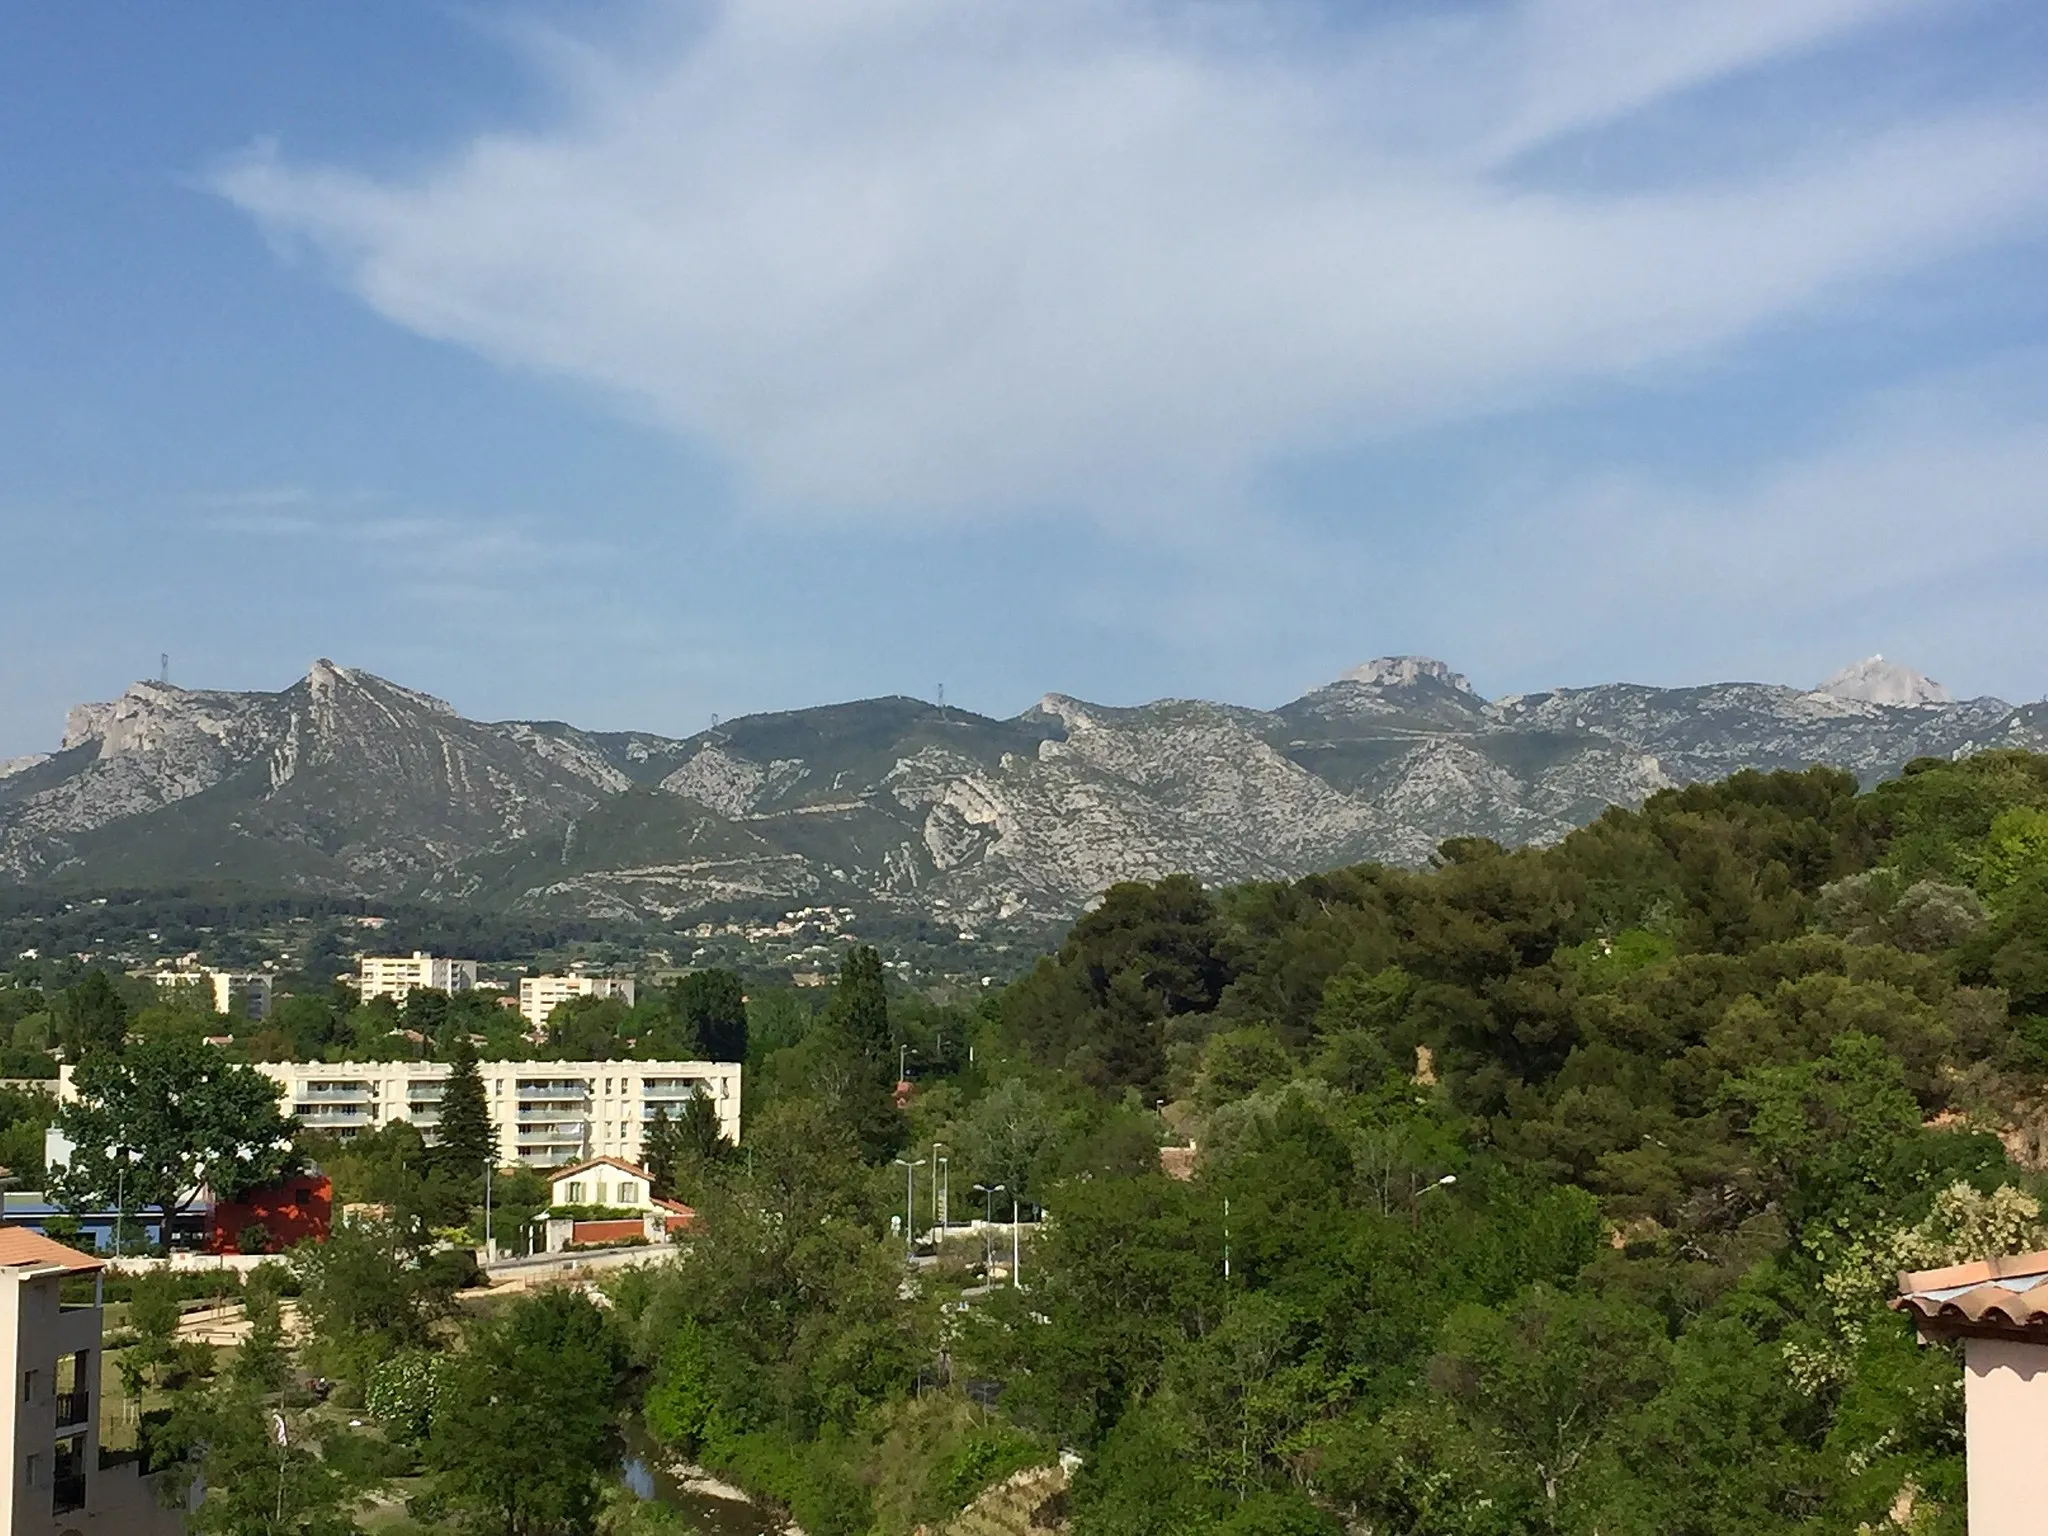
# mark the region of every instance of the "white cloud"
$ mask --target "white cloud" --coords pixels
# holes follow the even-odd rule
[[[1527,157],[1585,131],[1627,133],[1630,113],[1937,6],[1896,0],[1523,0],[1353,31],[1316,30],[1288,0],[1164,11],[1077,0],[725,0],[635,41],[538,48],[563,85],[562,119],[537,131],[480,136],[411,180],[296,165],[265,147],[223,169],[216,184],[281,242],[308,244],[360,298],[396,323],[520,367],[593,383],[722,457],[763,505],[786,514],[913,519],[1071,507],[1116,520],[1188,514],[1275,461],[1538,400],[1548,392],[1704,354],[1877,281],[2030,226],[2048,201],[2048,125],[2019,108],[1938,115],[1846,137],[1818,101],[1807,133],[1770,164],[1707,173],[1712,153],[1678,154],[1654,185],[1602,190],[1536,178]]]

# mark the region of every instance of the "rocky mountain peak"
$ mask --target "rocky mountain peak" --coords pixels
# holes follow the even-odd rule
[[[1478,698],[1465,676],[1454,671],[1442,661],[1423,656],[1404,655],[1377,658],[1346,670],[1336,681],[1384,687],[1409,687],[1426,680]]]
[[[312,663],[306,678],[308,692],[316,705],[331,706],[346,692],[353,690],[383,694],[430,713],[459,718],[459,713],[452,704],[435,696],[397,684],[360,669],[337,665],[324,657]]]
[[[1945,687],[1913,669],[1887,661],[1880,655],[1874,655],[1840,670],[1821,683],[1815,691],[1837,698],[1894,707],[1920,707],[1953,703],[1955,698]]]

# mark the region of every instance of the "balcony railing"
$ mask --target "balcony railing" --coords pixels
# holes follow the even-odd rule
[[[63,1514],[83,1509],[86,1502],[86,1475],[82,1470],[56,1476],[53,1480],[53,1514]]]
[[[59,1429],[88,1422],[90,1412],[90,1389],[78,1389],[73,1391],[54,1393],[55,1423]]]

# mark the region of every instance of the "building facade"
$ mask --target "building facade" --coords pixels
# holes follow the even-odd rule
[[[259,1023],[268,1016],[272,1007],[273,978],[263,973],[235,972],[203,969],[155,972],[147,978],[158,988],[197,987],[210,991],[214,1010],[222,1015],[239,1016]]]
[[[5,1391],[0,1394],[0,1444],[8,1447],[9,1467],[0,1508],[0,1536],[175,1536],[184,1529],[181,1512],[159,1507],[154,1486],[133,1460],[102,1459],[99,1434],[102,1315],[96,1282],[101,1266],[95,1259],[18,1227],[0,1227],[0,1351],[6,1352]],[[64,1281],[95,1280],[91,1301],[65,1299]]]
[[[357,990],[365,1003],[377,997],[390,997],[402,1003],[414,987],[450,992],[471,990],[477,985],[477,961],[439,957],[416,951],[411,957],[362,957]]]
[[[478,1063],[502,1163],[552,1168],[603,1156],[637,1160],[645,1127],[662,1107],[675,1119],[690,1098],[702,1094],[714,1103],[725,1138],[737,1143],[740,1133],[741,1065],[700,1061],[518,1062]],[[351,1135],[402,1119],[416,1125],[432,1141],[449,1069],[446,1063],[384,1062],[376,1063],[256,1063],[256,1067],[277,1081],[287,1109],[307,1127]]]
[[[554,1008],[563,1002],[582,997],[617,999],[630,1008],[636,1000],[636,984],[632,978],[582,975],[554,975],[522,978],[519,984],[519,1009],[531,1030],[537,1034],[544,1028]]]

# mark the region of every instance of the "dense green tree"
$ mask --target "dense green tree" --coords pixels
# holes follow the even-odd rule
[[[166,1226],[205,1189],[226,1200],[274,1180],[295,1163],[291,1124],[279,1110],[277,1085],[261,1073],[228,1060],[219,1050],[196,1040],[178,1038],[138,1042],[123,1055],[94,1055],[78,1068],[73,1081],[76,1097],[59,1111],[56,1125],[72,1146],[69,1164],[51,1183],[56,1197],[74,1209],[124,1199],[129,1208],[156,1209]]]
[[[129,1008],[106,972],[94,969],[87,972],[78,982],[56,994],[51,1010],[56,1038],[66,1060],[75,1065],[101,1054],[119,1054],[126,1040]]]
[[[675,1039],[679,1047],[687,1041],[687,1054],[694,1059],[739,1063],[747,1060],[749,1020],[745,990],[739,977],[730,971],[714,968],[690,972],[669,986],[669,1007],[676,1026]]]
[[[625,1364],[623,1350],[607,1313],[578,1292],[557,1289],[538,1292],[513,1304],[502,1318],[473,1325],[468,1348],[454,1361],[427,1447],[437,1495],[475,1528],[517,1536],[577,1536],[592,1529],[601,1488],[617,1458],[614,1401]]]

